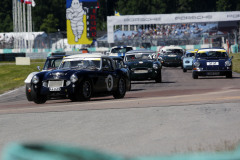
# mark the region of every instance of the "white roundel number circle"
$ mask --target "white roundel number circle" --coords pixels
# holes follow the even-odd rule
[[[110,91],[112,90],[113,86],[113,79],[112,75],[108,75],[108,77],[106,79],[107,90]]]

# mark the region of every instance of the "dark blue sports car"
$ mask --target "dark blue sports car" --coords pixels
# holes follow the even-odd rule
[[[232,59],[233,57],[230,58],[226,50],[224,49],[208,48],[206,49],[199,49],[192,63],[193,63],[193,70],[192,75],[193,79],[198,79],[198,76],[226,76],[226,78],[232,78]]]
[[[130,81],[129,74],[124,70],[120,68],[117,68],[112,58],[103,55],[85,54],[81,55],[76,55],[65,57],[57,70],[50,71],[46,72],[41,72],[33,76],[31,81],[31,85],[30,90],[32,98],[35,103],[40,104],[45,103],[48,99],[59,98],[68,98],[74,101],[83,101],[90,100],[91,97],[95,96],[112,94],[116,98],[123,98],[126,92],[130,87]]]

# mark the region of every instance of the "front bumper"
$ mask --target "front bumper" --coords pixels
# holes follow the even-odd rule
[[[162,70],[157,70],[151,69],[153,70],[148,70],[148,72],[144,73],[136,73],[135,71],[131,71],[130,78],[131,76],[131,80],[137,80],[135,81],[140,80],[152,80],[156,79],[159,75],[161,71]]]
[[[183,65],[183,68],[188,70],[192,70],[192,65]]]
[[[202,70],[204,71],[197,70],[193,70],[193,74],[200,76],[225,76],[233,72],[231,71],[233,70]]]
[[[165,66],[181,66],[182,64],[182,62],[180,61],[161,61],[162,65]]]
[[[34,85],[33,84],[32,89],[35,91],[31,93],[39,93],[37,94],[48,96],[49,99],[54,98],[66,98],[68,95],[73,94],[75,93],[77,85],[76,87],[76,85],[71,83],[70,85],[61,87],[51,88],[41,85],[37,84],[39,85]]]

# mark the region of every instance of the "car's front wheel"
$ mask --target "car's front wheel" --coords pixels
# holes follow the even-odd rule
[[[192,75],[193,80],[194,79],[198,79],[198,75],[197,74],[193,72]]]
[[[187,72],[187,69],[183,68],[183,72]]]
[[[226,74],[226,78],[232,78],[232,72],[230,72]]]
[[[162,75],[161,71],[160,71],[156,79],[155,80],[156,83],[161,83],[162,81]]]
[[[118,82],[117,90],[113,93],[113,96],[115,99],[119,99],[124,97],[126,92],[126,84],[125,80],[121,77]]]
[[[31,89],[31,93],[32,101],[36,103],[37,104],[42,104],[46,102],[47,100],[47,95],[42,95],[37,91],[39,90],[34,90],[32,85]]]
[[[90,100],[90,99],[92,95],[92,85],[90,81],[91,80],[83,80],[81,83],[79,88],[76,94],[76,100],[81,101],[86,101]],[[73,100],[75,100],[74,98]]]
[[[47,100],[47,96],[40,95],[42,96],[38,96],[33,99],[33,101],[37,104],[44,104]]]
[[[74,102],[77,101],[75,94],[69,94],[68,97],[70,100]]]

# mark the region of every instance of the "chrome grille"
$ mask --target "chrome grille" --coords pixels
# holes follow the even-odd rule
[[[64,81],[49,81],[48,83],[48,87],[63,87],[64,83]]]
[[[148,68],[135,68],[134,73],[148,73]]]

